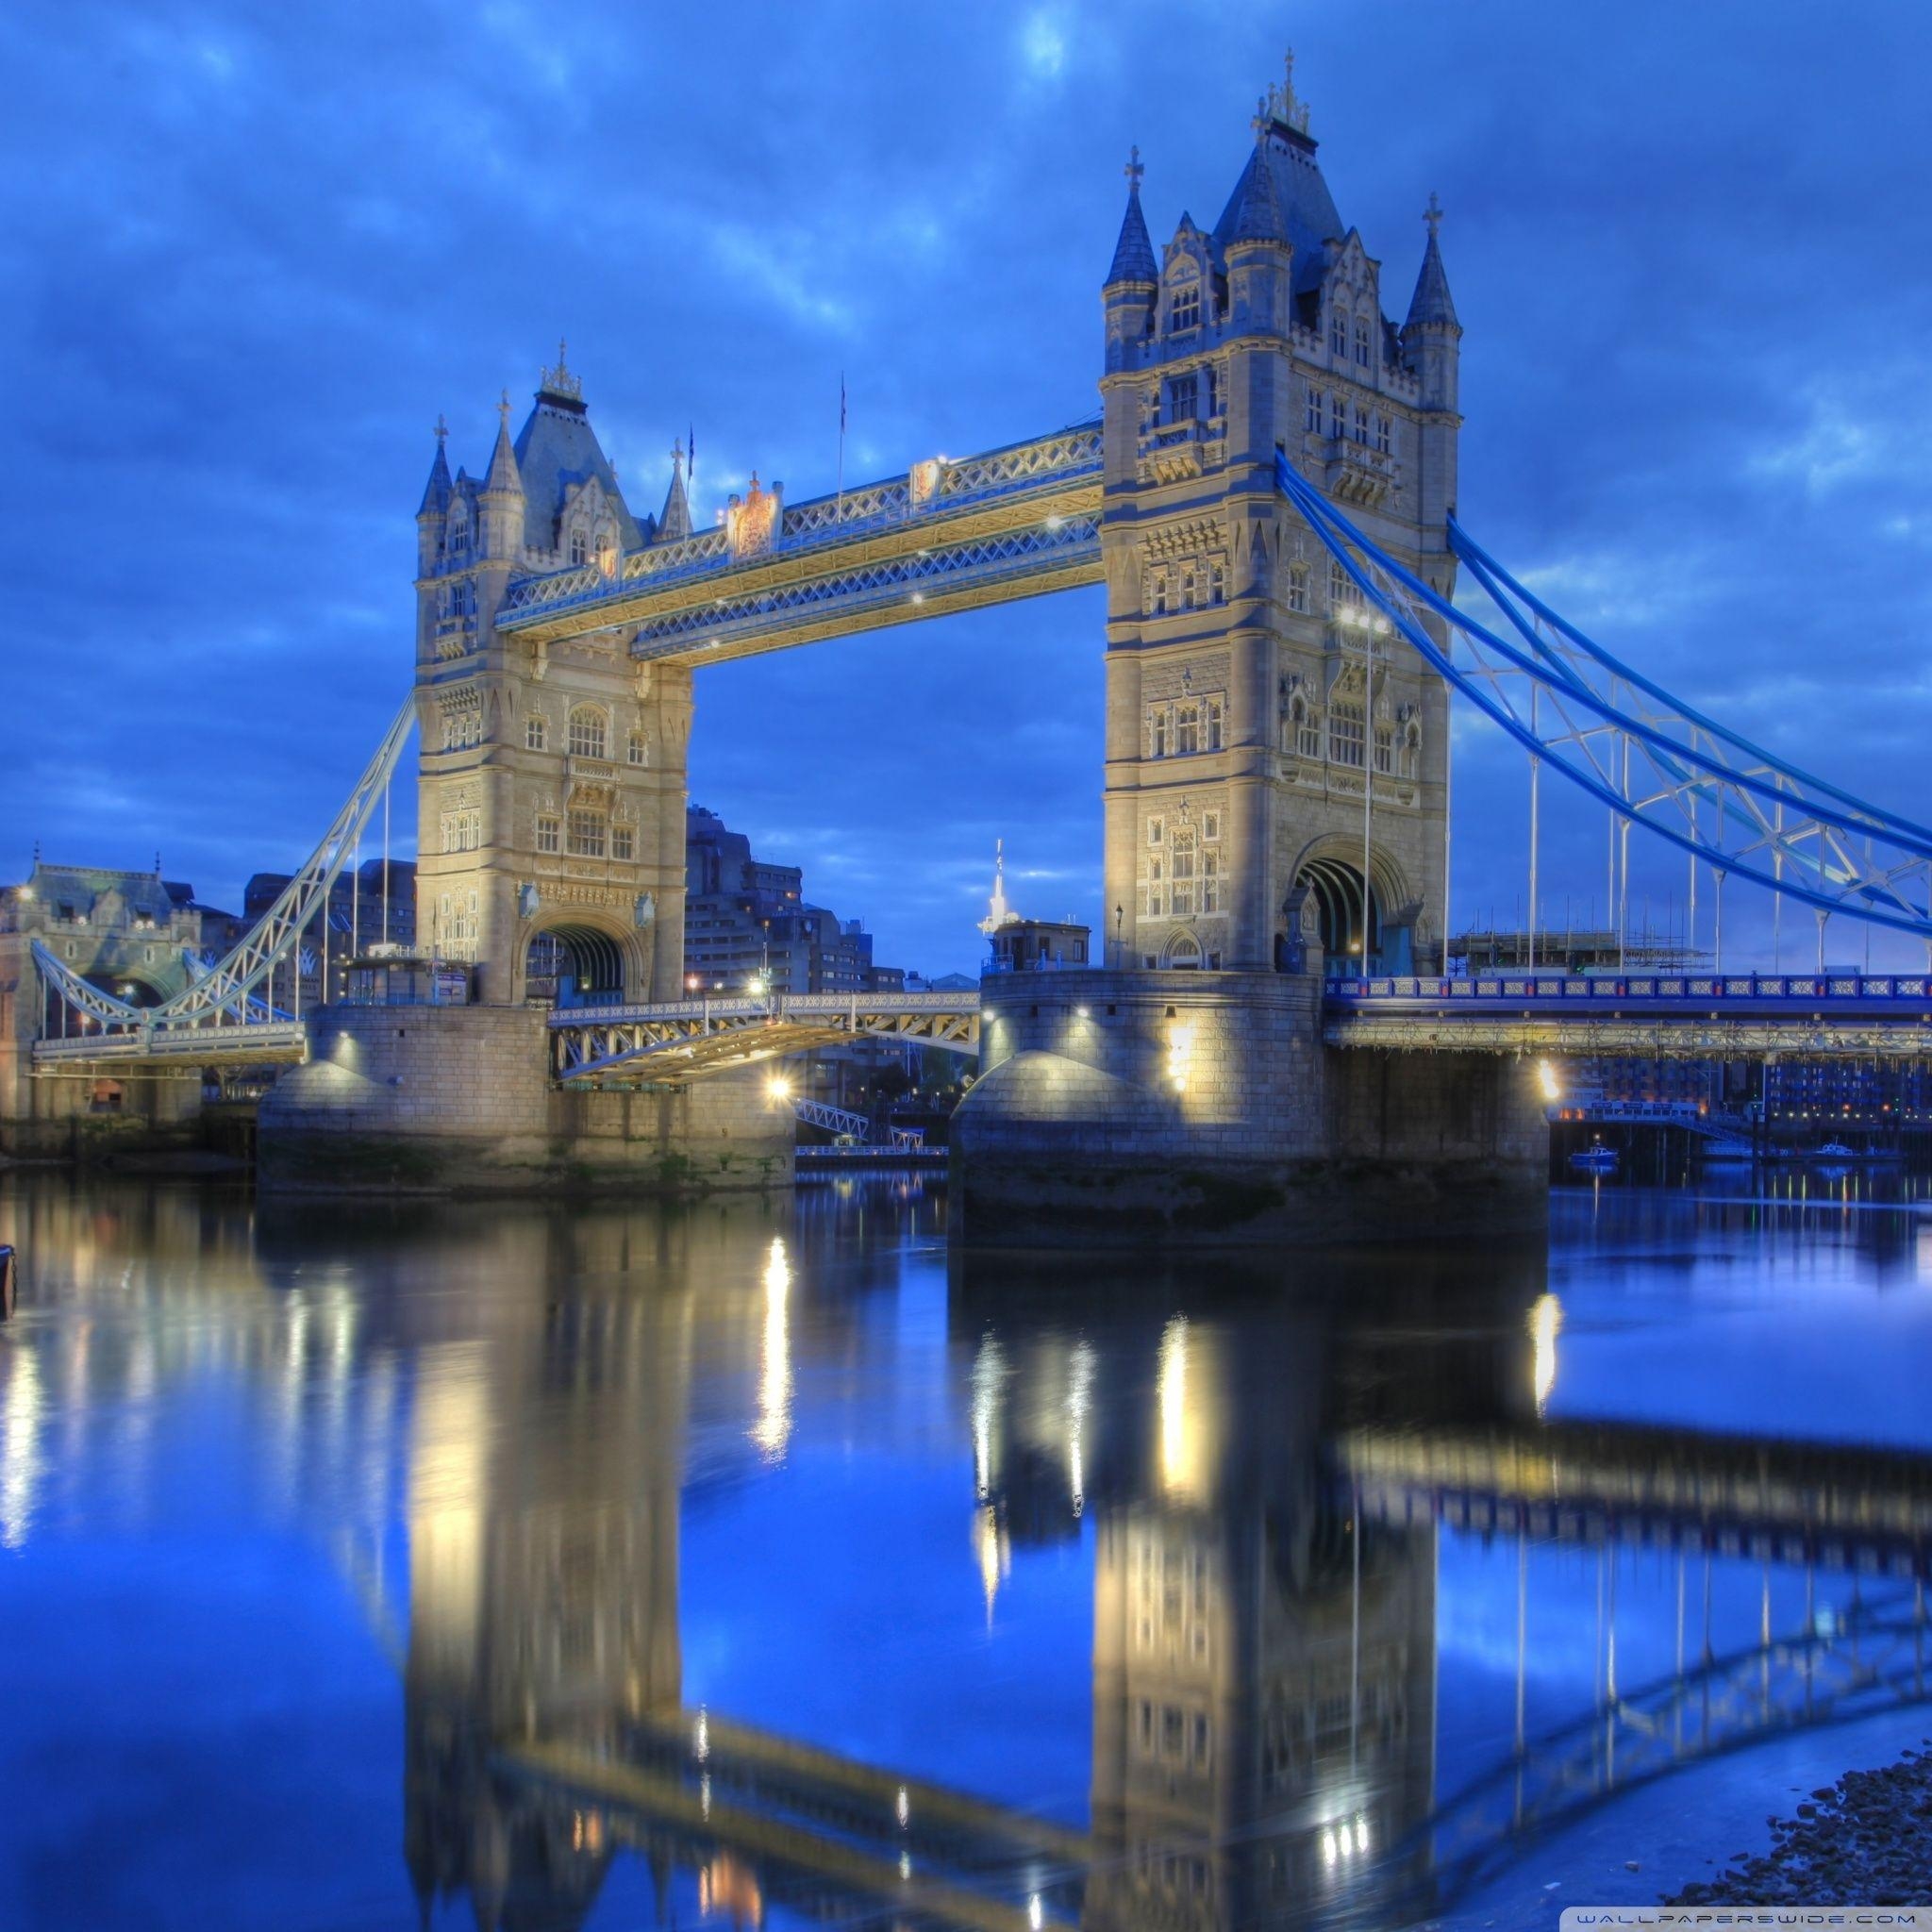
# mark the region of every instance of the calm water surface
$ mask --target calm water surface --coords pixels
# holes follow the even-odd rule
[[[1646,1900],[1701,1869],[1624,1871],[1626,1849],[1688,1832],[1718,1778],[1749,1815],[1790,1807],[1766,1768],[1807,1736],[1889,1751],[1924,1732],[1921,1574],[1932,1485],[1932,1220],[1884,1177],[1780,1178],[1768,1192],[1561,1194],[1547,1246],[1474,1254],[1286,1255],[1239,1265],[949,1251],[942,1191],[917,1179],[825,1183],[787,1201],[680,1211],[494,1205],[289,1209],[234,1191],[17,1174],[0,1184],[0,1230],[26,1257],[20,1307],[0,1331],[0,1928],[626,1927],[840,1922],[997,1932],[1485,1924],[1492,1900],[1562,1851],[1569,1901]]]

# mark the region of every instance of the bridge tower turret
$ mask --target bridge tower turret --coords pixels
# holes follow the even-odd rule
[[[419,947],[475,965],[483,1002],[512,1006],[568,978],[578,991],[639,999],[673,997],[681,980],[686,752],[691,709],[688,669],[633,664],[617,631],[551,647],[498,635],[494,622],[513,580],[534,573],[579,571],[591,588],[657,534],[653,519],[633,517],[589,419],[579,381],[559,352],[556,366],[543,370],[532,409],[513,441],[506,393],[491,458],[480,485],[461,472],[451,480],[441,445],[419,515]],[[675,478],[667,508],[689,521],[681,481]]]
[[[1106,466],[1102,538],[1108,602],[1105,906],[1110,965],[1285,970],[1305,958],[1299,929],[1305,905],[1332,969],[1415,971],[1440,960],[1447,795],[1447,694],[1412,651],[1379,626],[1274,486],[1277,449],[1378,541],[1446,589],[1452,575],[1442,526],[1454,488],[1457,326],[1432,228],[1410,320],[1399,335],[1381,311],[1378,264],[1337,214],[1293,82],[1291,74],[1259,102],[1252,150],[1211,232],[1183,216],[1157,261],[1141,208],[1139,158],[1130,165],[1128,208],[1104,291]]]

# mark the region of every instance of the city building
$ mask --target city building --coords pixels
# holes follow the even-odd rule
[[[905,990],[905,971],[874,963],[872,936],[858,920],[841,920],[831,910],[804,901],[801,869],[771,863],[754,855],[747,836],[729,829],[718,815],[699,806],[688,808],[685,918],[685,972],[687,990],[742,991],[756,984],[777,993],[877,992]]]
[[[330,889],[326,922],[331,954],[342,957],[381,943],[411,950],[416,940],[416,866],[412,860],[376,858],[365,860],[353,874],[345,868]],[[291,881],[290,874],[256,873],[244,887],[243,915],[250,925],[266,914]],[[323,917],[319,912],[305,934],[305,944],[319,951],[323,939]]]
[[[995,973],[1091,965],[1091,927],[1069,920],[1059,922],[1026,919],[1008,904],[1004,890],[1003,841],[996,842],[995,875],[988,916],[979,923],[979,929],[989,937],[991,951],[987,970]]]
[[[110,1116],[171,1125],[198,1109],[200,1084],[135,1074],[34,1079],[30,1067],[33,1040],[84,1022],[44,991],[33,962],[32,946],[38,941],[78,975],[116,999],[142,1007],[156,1007],[187,988],[199,966],[227,951],[244,929],[236,915],[200,903],[191,884],[164,879],[158,863],[152,872],[47,864],[37,856],[29,878],[0,890],[0,1128],[7,1152],[64,1151],[74,1144],[74,1123]]]

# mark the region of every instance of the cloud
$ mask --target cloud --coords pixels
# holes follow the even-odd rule
[[[0,136],[0,352],[16,374],[0,497],[11,567],[0,637],[0,700],[22,718],[0,872],[18,876],[37,831],[65,856],[145,865],[156,844],[212,899],[300,857],[341,799],[409,675],[415,509],[439,408],[453,423],[452,461],[484,462],[501,387],[522,401],[560,332],[634,499],[655,509],[671,437],[696,424],[701,515],[756,468],[798,499],[832,487],[840,374],[852,394],[846,478],[1017,439],[1092,414],[1100,368],[1097,291],[1121,217],[1120,159],[1139,141],[1157,243],[1186,208],[1211,219],[1245,159],[1254,94],[1279,74],[1275,25],[1248,8],[1160,10],[1033,0],[951,11],[837,4],[760,16],[755,50],[708,16],[586,0],[564,40],[530,7],[280,8],[201,0],[186,31],[94,0],[23,0],[0,15],[0,55],[16,79]],[[1911,345],[1932,338],[1932,264],[1918,240],[1931,133],[1914,92],[1932,49],[1924,9],[1857,8],[1857,31],[1824,36],[1795,0],[1759,9],[1741,41],[1720,12],[1640,0],[1615,25],[1521,0],[1494,0],[1477,38],[1452,13],[1405,13],[1406,59],[1391,65],[1368,16],[1334,8],[1297,27],[1297,74],[1338,206],[1383,265],[1386,307],[1407,299],[1431,187],[1463,325],[1460,513],[1487,545],[1623,656],[1830,775],[1916,810],[1932,702],[1918,455],[1932,429]],[[874,924],[881,960],[937,971],[974,963],[995,837],[1031,903],[1100,920],[1104,597],[1089,591],[724,667],[700,678],[692,791],[759,841],[798,854],[813,898]],[[1457,724],[1457,901],[1505,906],[1523,891],[1524,763],[1488,730]],[[1602,896],[1603,818],[1545,785],[1544,882]],[[1632,886],[1682,900],[1683,867],[1663,854]]]

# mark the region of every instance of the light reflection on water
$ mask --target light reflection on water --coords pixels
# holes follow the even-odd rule
[[[19,1315],[0,1334],[0,1924],[392,1925],[419,1900],[434,1924],[581,1925],[849,1919],[997,1932],[1401,1924],[1454,1907],[1545,1833],[1684,1763],[1770,1733],[1922,1694],[1932,1318],[1917,1213],[1873,1198],[1902,1178],[1858,1175],[1859,1199],[1764,1183],[1681,1195],[1564,1190],[1548,1248],[1187,1261],[949,1253],[941,1189],[847,1176],[788,1200],[675,1211],[499,1205],[294,1211],[223,1191],[17,1176],[0,1187],[0,1227],[27,1261]],[[1655,1879],[1620,1891],[1619,1867],[1570,1897],[1655,1899]]]

